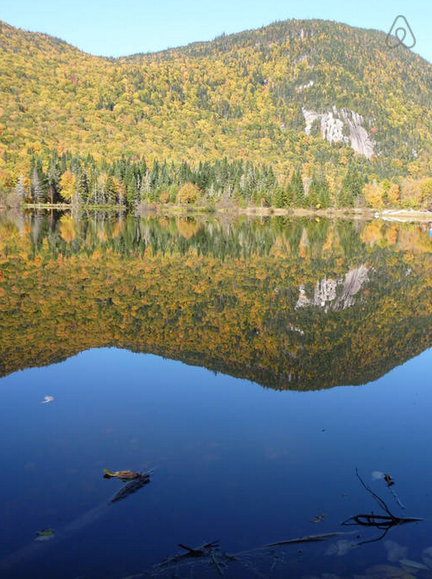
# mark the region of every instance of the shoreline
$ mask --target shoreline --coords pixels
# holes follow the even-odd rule
[[[316,209],[300,208],[283,208],[252,206],[247,207],[233,206],[216,206],[212,207],[200,206],[155,204],[146,206],[140,206],[135,212],[139,215],[153,214],[158,215],[189,216],[200,214],[242,215],[261,217],[284,216],[300,217],[349,218],[370,220],[377,219],[394,222],[432,222],[432,211],[425,211],[409,209],[339,208]],[[32,203],[22,204],[22,209],[26,210],[30,209],[68,211],[81,210],[98,211],[128,211],[124,205],[82,205],[74,206],[64,203],[51,204],[47,203],[36,204]],[[0,212],[19,208],[0,205]]]

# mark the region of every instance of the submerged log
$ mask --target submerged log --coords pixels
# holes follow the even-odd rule
[[[351,533],[337,532],[332,532],[316,535],[310,535],[308,536],[280,541],[266,545],[266,547],[280,546],[284,545],[301,543],[314,542],[322,541],[336,536],[345,535]]]
[[[150,482],[150,473],[144,473],[123,486],[112,498],[109,503],[114,503],[126,498],[137,491],[145,485]]]

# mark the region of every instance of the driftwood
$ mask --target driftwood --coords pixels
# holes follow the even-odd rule
[[[359,514],[351,517],[342,523],[342,525],[349,526],[355,526],[374,527],[385,532],[376,538],[358,543],[356,545],[360,545],[381,540],[385,537],[387,533],[392,527],[409,523],[422,521],[423,519],[416,517],[398,517],[391,512],[384,500],[368,487],[360,476],[356,468],[356,475],[364,488],[369,492],[386,514],[384,515],[377,515],[372,512],[369,514]]]
[[[155,470],[151,470],[141,475],[123,486],[112,498],[108,503],[105,499],[103,502],[64,525],[56,528],[55,536],[49,541],[37,541],[33,540],[28,544],[0,560],[0,577],[4,577],[12,575],[12,570],[25,561],[27,563],[36,557],[40,557],[43,552],[49,549],[51,545],[69,539],[84,528],[110,513],[111,509],[110,504],[116,502],[125,498],[137,491],[150,481],[150,476]]]
[[[248,569],[250,573],[263,578],[268,578],[257,567],[253,562],[268,559],[272,571],[277,563],[287,563],[288,558],[279,550],[269,548],[292,544],[322,541],[336,536],[352,534],[344,532],[334,532],[320,535],[313,535],[274,543],[260,547],[230,554],[221,550],[219,546],[219,541],[215,541],[193,548],[183,544],[178,544],[185,552],[166,558],[147,571],[126,577],[122,579],[139,579],[147,577],[159,577],[171,572],[177,573],[179,568],[187,566],[204,565],[209,569],[213,568],[221,577],[230,563],[236,562]]]
[[[312,535],[279,541],[256,548],[230,554],[220,550],[219,541],[215,541],[193,548],[183,544],[178,544],[185,552],[172,556],[153,566],[148,570],[122,579],[141,579],[147,577],[159,577],[164,576],[168,573],[174,573],[176,578],[180,567],[188,566],[192,567],[201,565],[214,570],[220,575],[224,575],[224,571],[230,564],[236,562],[247,568],[250,573],[263,578],[267,578],[256,565],[258,561],[268,561],[271,573],[277,563],[286,565],[292,555],[288,552],[276,548],[290,545],[319,542],[339,536],[356,534],[354,532],[331,532],[316,535]],[[381,540],[393,526],[416,522],[424,520],[416,517],[398,517],[391,512],[384,500],[368,487],[358,473],[356,468],[356,474],[363,487],[368,491],[383,510],[385,514],[376,514],[372,512],[367,514],[358,514],[344,521],[341,525],[352,526],[372,527],[385,531],[378,537],[373,539],[352,544],[353,547],[376,541]]]
[[[110,503],[114,503],[123,499],[136,492],[146,484],[150,482],[150,474],[151,473],[147,472],[130,481],[130,482],[126,484],[114,495],[110,501]]]
[[[178,544],[185,552],[163,560],[158,564],[154,566],[150,572],[131,577],[157,576],[171,569],[177,569],[179,566],[190,565],[201,562],[209,567],[214,566],[219,575],[224,575],[223,570],[229,562],[237,561],[236,557],[223,552],[219,549],[219,541],[218,540],[193,548],[183,544]]]
[[[187,552],[177,556],[167,559],[167,561],[180,560],[190,557],[200,557],[208,555],[212,550],[218,546],[219,541],[214,541],[210,543],[207,543],[201,546],[192,548],[180,543],[177,545]]]
[[[352,533],[336,532],[327,533],[316,535],[311,535],[303,537],[281,541],[273,543],[266,545],[267,547],[280,546],[284,545],[301,543],[316,542],[321,541],[337,536],[350,534]]]

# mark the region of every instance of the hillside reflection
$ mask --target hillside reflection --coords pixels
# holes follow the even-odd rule
[[[431,346],[432,338],[432,243],[427,225],[277,217],[263,219],[177,218],[158,217],[138,218],[121,214],[96,214],[76,216],[68,214],[0,214],[0,376],[4,376],[19,369],[50,364],[89,348],[112,346],[140,352],[149,352],[258,382],[272,388],[305,390],[369,382]]]

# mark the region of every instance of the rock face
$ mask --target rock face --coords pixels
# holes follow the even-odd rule
[[[296,91],[299,92],[301,92],[308,88],[312,87],[314,85],[314,81],[312,80],[309,81],[309,82],[303,85],[300,85],[296,87]]]
[[[313,306],[324,308],[326,312],[330,309],[336,311],[350,307],[355,304],[355,296],[369,279],[368,276],[368,268],[362,264],[359,268],[351,270],[344,277],[337,280],[329,279],[324,278],[316,283],[313,298],[308,298],[304,287],[302,284],[299,289],[299,296],[296,305],[296,309]],[[337,288],[342,285],[342,291],[338,293]]]
[[[350,145],[356,152],[365,156],[369,159],[374,153],[374,141],[369,137],[368,133],[364,127],[364,118],[359,113],[346,109],[338,110],[334,105],[331,111],[320,113],[303,108],[302,111],[306,122],[305,133],[310,135],[313,123],[318,120],[320,124],[321,136],[329,142],[344,142]],[[344,128],[348,129],[349,136],[344,135]]]

